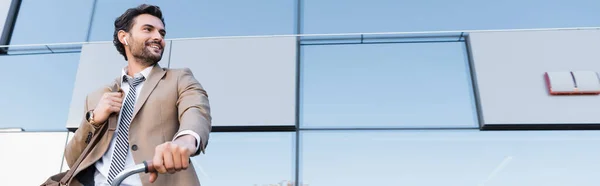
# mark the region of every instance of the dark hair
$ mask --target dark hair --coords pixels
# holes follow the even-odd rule
[[[117,18],[114,23],[115,29],[113,35],[113,43],[120,54],[124,56],[125,60],[128,60],[125,51],[123,44],[118,40],[118,34],[120,30],[124,30],[125,32],[129,32],[135,22],[134,21],[136,17],[142,14],[149,14],[154,16],[160,19],[164,26],[164,18],[162,17],[162,13],[160,7],[154,5],[142,4],[134,8],[131,8],[125,11],[122,15]]]

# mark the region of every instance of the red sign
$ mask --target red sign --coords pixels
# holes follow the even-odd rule
[[[545,76],[546,85],[548,90],[551,95],[596,95],[600,94],[600,81],[599,77],[597,73],[592,71],[568,71],[566,72],[546,72],[544,76]]]

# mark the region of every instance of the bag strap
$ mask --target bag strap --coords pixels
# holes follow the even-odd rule
[[[93,136],[90,142],[83,151],[71,169],[67,171],[64,177],[61,179],[59,184],[66,186],[68,182],[72,179],[74,173],[78,168],[81,163],[93,148],[98,142],[101,136],[102,136],[109,130],[114,131],[116,128],[116,121],[110,121],[115,120],[118,114],[113,113],[109,117],[106,123],[101,126]],[[118,77],[110,88],[109,86],[107,91],[114,92],[124,92],[120,87],[120,82]]]
[[[92,139],[90,142],[83,151],[71,169],[67,171],[66,175],[60,180],[60,184],[66,186],[67,184],[71,179],[74,173],[78,168],[81,163],[97,143],[99,140],[101,135],[102,137],[105,132],[106,132],[107,124],[103,124],[99,130],[94,134]]]

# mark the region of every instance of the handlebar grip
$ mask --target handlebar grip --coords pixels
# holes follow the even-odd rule
[[[156,172],[156,170],[154,166],[152,161],[150,160],[146,161],[144,161],[145,173]]]

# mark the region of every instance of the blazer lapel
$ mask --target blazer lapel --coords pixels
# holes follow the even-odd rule
[[[145,103],[147,99],[151,93],[155,88],[159,82],[163,77],[165,75],[166,71],[162,69],[157,63],[153,68],[149,76],[150,76],[144,83],[143,87],[141,91],[138,99],[136,102],[132,116],[132,120],[133,120],[138,112]]]

